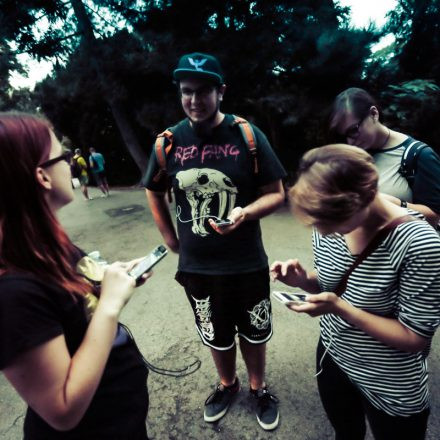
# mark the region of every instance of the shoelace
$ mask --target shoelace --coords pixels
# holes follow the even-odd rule
[[[221,384],[219,384],[214,392],[210,395],[208,397],[205,402],[205,405],[211,403],[216,403],[221,400],[225,392],[233,393],[233,389],[235,389],[237,385],[237,383],[236,383],[231,387],[225,387],[221,388]]]
[[[254,395],[258,401],[259,405],[261,405],[262,412],[263,411],[264,411],[268,408],[269,408],[271,401],[277,403],[280,401],[274,395],[270,394],[268,390],[267,389],[260,390],[258,390],[256,394],[255,392]]]

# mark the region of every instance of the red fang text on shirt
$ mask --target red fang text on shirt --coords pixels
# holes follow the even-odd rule
[[[179,162],[183,166],[184,162],[188,160],[193,159],[199,158],[202,164],[208,159],[218,160],[230,157],[236,160],[240,152],[237,146],[229,144],[223,145],[204,145],[201,151],[194,145],[185,147],[177,146],[174,154],[174,158],[175,162]]]

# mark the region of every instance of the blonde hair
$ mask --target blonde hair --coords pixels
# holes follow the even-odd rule
[[[345,221],[370,204],[373,200],[377,193],[378,175],[371,156],[360,148],[342,144],[334,144],[313,149],[305,153],[300,162],[298,173],[298,180],[289,192],[289,197],[292,203],[294,212],[306,225],[312,225],[318,222],[324,224],[333,224]]]

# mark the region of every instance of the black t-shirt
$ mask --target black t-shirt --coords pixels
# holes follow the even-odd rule
[[[121,439],[146,438],[145,421],[148,409],[148,395],[146,382],[148,371],[133,340],[129,337],[123,326],[119,326],[116,338],[99,385],[90,405],[80,423],[73,430],[61,432],[52,428],[32,409],[28,408],[24,424],[25,439]],[[30,275],[11,275],[0,276],[0,370],[11,364],[18,355],[63,334],[70,354],[74,354],[83,340],[88,324],[85,308],[86,300],[80,299],[75,301],[71,295],[55,286],[44,282]]]
[[[257,199],[259,188],[283,178],[286,174],[264,134],[256,127],[252,125],[256,137],[258,168],[258,174],[254,173],[254,161],[238,127],[232,124],[234,116],[226,114],[224,120],[207,135],[201,137],[197,135],[191,126],[188,119],[183,120],[174,130],[173,146],[167,157],[167,173],[171,181],[175,196],[177,229],[180,243],[179,260],[179,270],[195,273],[214,274],[227,274],[251,272],[267,267],[267,258],[263,246],[259,221],[247,221],[234,231],[224,236],[216,233],[210,226],[208,222],[209,217],[226,218],[231,210],[236,206],[244,207]],[[158,162],[153,151],[143,182],[144,186],[153,191],[161,192],[167,190],[167,180],[166,176],[156,183],[153,179],[158,170]]]
[[[417,163],[417,168],[412,189],[413,191],[413,202],[427,206],[440,215],[440,158],[430,146],[421,150]]]

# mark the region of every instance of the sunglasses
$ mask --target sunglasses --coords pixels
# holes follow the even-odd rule
[[[70,164],[73,154],[71,151],[65,151],[65,152],[61,154],[61,155],[54,158],[48,160],[40,164],[39,167],[46,168],[53,165],[58,162],[63,160],[67,162],[66,163]]]

